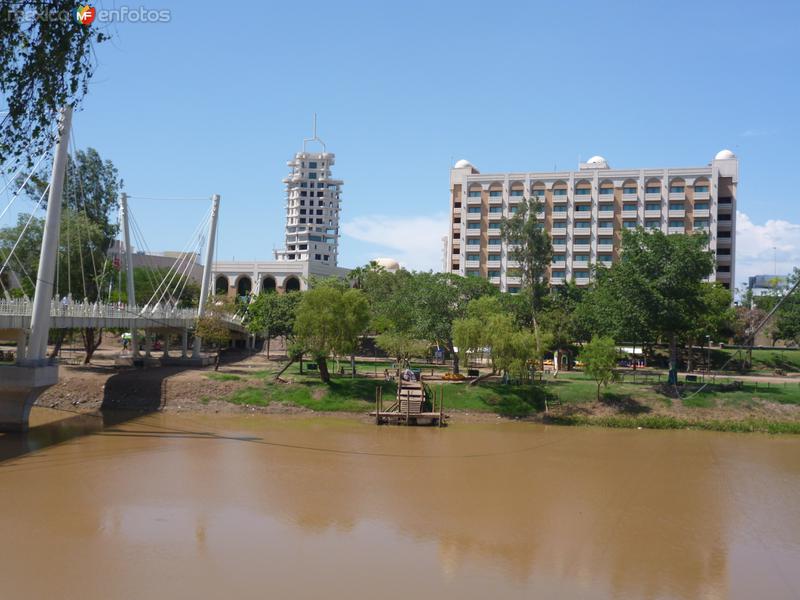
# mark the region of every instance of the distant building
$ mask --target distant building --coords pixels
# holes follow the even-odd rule
[[[788,288],[789,277],[785,275],[756,275],[748,278],[748,289],[757,294],[767,293],[771,291],[782,290]]]
[[[199,284],[202,279],[203,266],[199,254],[174,251],[167,251],[159,253],[146,253],[132,248],[132,265],[134,269],[143,267],[147,268],[169,270],[177,263],[179,272]],[[107,254],[112,260],[117,259],[121,267],[125,267],[124,243],[120,240],[115,239]]]
[[[400,269],[400,265],[398,261],[394,259],[390,258],[376,258],[369,262],[375,263],[378,266],[389,272],[394,273]]]
[[[604,157],[594,156],[575,171],[496,173],[483,174],[466,160],[459,160],[450,171],[451,219],[448,244],[448,270],[453,273],[487,278],[503,291],[517,292],[521,284],[518,267],[509,255],[509,250],[500,233],[502,218],[511,216],[524,198],[538,196],[544,209],[538,216],[552,240],[553,257],[549,272],[550,284],[560,284],[573,279],[579,285],[589,284],[592,264],[610,265],[619,257],[622,229],[640,227],[671,233],[709,232],[709,248],[716,254],[715,269],[710,279],[730,289],[734,278],[738,160],[730,150],[721,150],[707,166],[678,168],[611,169]]]
[[[275,261],[218,261],[213,264],[212,279],[215,293],[242,296],[263,291],[290,291],[307,289],[310,277],[343,277],[349,270],[338,267],[338,255],[340,196],[343,181],[332,178],[331,168],[335,161],[335,154],[326,151],[324,143],[316,137],[316,131],[311,139],[304,140],[303,151],[296,154],[287,164],[292,169],[284,181],[286,187],[285,248],[274,251]],[[313,140],[322,146],[322,152],[308,152],[305,145]]]

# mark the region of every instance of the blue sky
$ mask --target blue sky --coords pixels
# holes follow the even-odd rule
[[[800,261],[800,207],[790,177],[796,171],[800,90],[796,70],[800,51],[800,10],[794,2],[401,2],[239,2],[232,4],[147,0],[144,7],[171,10],[171,22],[160,24],[119,23],[109,27],[114,39],[98,48],[99,65],[86,100],[74,121],[77,145],[94,147],[118,165],[131,195],[169,197],[222,195],[219,259],[269,259],[282,242],[285,164],[310,133],[312,113],[319,114],[319,134],[337,156],[334,175],[345,180],[340,264],[353,267],[377,256],[394,256],[413,268],[437,268],[447,224],[449,165],[466,157],[484,172],[576,168],[579,157],[603,154],[613,167],[705,165],[720,148],[730,148],[740,157],[740,228],[737,284],[748,274],[773,271],[773,246],[777,246],[779,272]],[[137,201],[132,206],[153,250],[181,248],[206,207],[203,203]],[[98,8],[122,6],[105,0]]]

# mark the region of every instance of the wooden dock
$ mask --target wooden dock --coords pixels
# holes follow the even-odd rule
[[[443,388],[439,388],[438,392],[425,386],[420,375],[419,380],[411,381],[398,377],[397,394],[395,401],[388,407],[384,409],[382,387],[376,387],[375,410],[369,414],[376,418],[376,424],[413,425],[429,425],[442,427],[446,424],[447,416],[444,412],[443,394]]]

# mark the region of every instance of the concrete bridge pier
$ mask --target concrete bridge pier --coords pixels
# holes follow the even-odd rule
[[[171,333],[168,329],[164,335],[163,352],[162,358],[169,358],[170,356],[169,354]]]
[[[58,382],[58,366],[53,364],[42,366],[24,365],[6,366],[0,367],[0,428],[0,432],[24,432],[28,430],[29,417],[31,409],[38,398],[44,391]]]
[[[185,359],[188,355],[188,329],[183,328],[181,336],[181,358]]]

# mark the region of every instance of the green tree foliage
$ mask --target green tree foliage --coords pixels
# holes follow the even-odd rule
[[[649,231],[639,228],[634,231],[623,230],[621,259],[608,269],[598,269],[596,287],[587,297],[583,311],[591,315],[591,330],[607,335],[613,333],[627,340],[655,338],[667,340],[670,345],[670,376],[674,381],[677,371],[677,346],[679,338],[684,338],[697,324],[697,315],[703,314],[707,307],[703,280],[713,272],[714,261],[713,254],[706,249],[707,238],[704,234],[684,235],[668,235],[660,231]]]
[[[138,267],[134,269],[134,287],[137,304],[141,305],[147,302],[157,303],[164,290],[164,286],[158,287],[166,277],[169,284],[169,289],[180,293],[177,299],[177,306],[183,308],[194,307],[198,305],[200,293],[200,286],[195,280],[165,268]],[[115,270],[112,274],[112,280],[115,275],[118,281],[111,281],[112,292],[109,297],[110,301],[127,303],[127,279],[124,272],[120,273]],[[161,302],[171,301],[171,296],[163,293],[164,297]],[[158,295],[153,297],[158,288]]]
[[[352,352],[369,323],[369,305],[363,293],[357,289],[346,289],[335,283],[324,283],[304,293],[296,311],[295,331],[299,342],[314,358],[318,363],[320,376],[323,382],[328,383],[330,378],[327,362],[328,357],[332,355],[342,356]]]
[[[796,289],[791,295],[786,298],[776,312],[775,331],[775,336],[780,339],[800,346],[800,289]],[[789,280],[790,290],[800,279],[800,268],[795,268]]]
[[[535,195],[522,201],[513,217],[504,219],[501,225],[501,236],[511,247],[509,258],[519,263],[519,270],[524,294],[528,297],[530,304],[530,314],[537,342],[537,348],[540,353],[542,348],[538,322],[538,314],[542,307],[543,300],[547,292],[547,275],[552,256],[552,246],[550,238],[537,216],[543,209],[543,204]]]
[[[609,337],[604,337],[596,336],[581,349],[579,357],[584,364],[584,371],[597,382],[597,400],[600,401],[600,392],[601,386],[605,386],[612,381],[614,370],[616,364],[618,353],[613,339]]]
[[[68,103],[77,104],[87,92],[88,83],[94,72],[93,44],[104,42],[109,37],[96,25],[88,28],[70,16],[77,5],[73,0],[51,0],[47,2],[32,0],[5,0],[0,3],[0,94],[6,102],[8,114],[0,119],[0,165],[13,157],[37,155],[52,144],[52,134],[59,110]]]
[[[265,339],[267,358],[269,358],[271,338],[284,337],[290,342],[294,332],[295,313],[302,297],[301,292],[292,292],[281,294],[272,292],[259,294],[247,306],[245,318],[248,330],[252,333],[263,335]]]
[[[203,317],[198,318],[196,324],[195,335],[202,339],[203,344],[217,349],[215,361],[215,372],[219,367],[222,351],[230,344],[231,336],[230,330],[225,322],[225,317],[235,312],[235,304],[222,294],[208,300]]]
[[[396,359],[397,363],[405,367],[408,366],[412,357],[424,357],[428,350],[429,344],[426,340],[422,340],[411,337],[408,333],[401,332],[388,331],[377,335],[375,339],[377,346]]]

